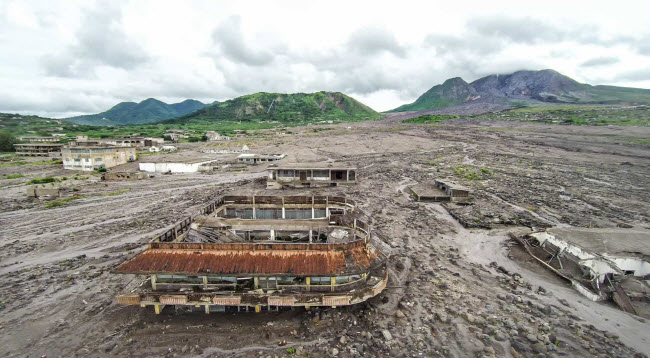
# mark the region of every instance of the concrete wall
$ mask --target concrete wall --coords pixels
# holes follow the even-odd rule
[[[169,172],[174,173],[193,173],[197,172],[200,165],[207,162],[201,162],[199,163],[139,163],[139,170],[147,172],[165,173]]]

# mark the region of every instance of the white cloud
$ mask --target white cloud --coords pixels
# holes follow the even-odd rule
[[[646,68],[650,55],[647,24],[650,2],[636,1],[625,6],[605,1],[548,1],[541,3],[496,1],[487,12],[478,0],[460,4],[410,1],[331,1],[326,4],[298,1],[219,1],[197,0],[186,2],[148,0],[136,1],[75,1],[57,2],[34,0],[0,2],[0,111],[31,113],[57,117],[105,110],[120,101],[139,101],[152,96],[173,103],[190,97],[204,101],[222,100],[257,91],[306,92],[325,90],[345,92],[378,110],[387,110],[413,100],[429,88],[451,77],[462,76],[467,82],[492,73],[505,73],[517,70],[551,68],[583,82],[644,87],[650,86]]]

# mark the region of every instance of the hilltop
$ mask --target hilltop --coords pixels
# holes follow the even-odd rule
[[[326,120],[350,121],[380,118],[381,115],[369,107],[350,97],[339,92],[326,92],[322,91],[314,93],[301,93],[289,94],[260,92],[239,97],[209,106],[187,115],[166,121],[162,123],[199,123],[225,121],[235,121],[258,122],[264,121],[291,122],[300,122]]]
[[[448,79],[442,84],[434,86],[419,97],[415,102],[403,105],[388,112],[420,111],[446,107],[469,103],[486,102],[506,102],[529,101],[558,103],[603,104],[627,103],[634,104],[650,104],[650,90],[644,89],[598,85],[596,86],[580,83],[556,71],[548,69],[537,71],[520,71],[504,75],[490,75],[469,83],[459,77]]]
[[[100,126],[138,124],[153,123],[187,114],[208,106],[198,100],[189,99],[179,103],[169,104],[153,98],[149,98],[139,103],[131,102],[122,102],[114,106],[109,110],[97,114],[77,116],[63,119],[73,123]]]

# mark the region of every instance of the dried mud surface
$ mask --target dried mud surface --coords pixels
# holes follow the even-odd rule
[[[93,175],[64,184],[78,189],[65,194],[79,197],[54,208],[24,196],[25,182],[33,177],[74,175],[55,166],[0,167],[0,175],[20,172],[26,177],[0,180],[0,356],[11,357],[198,356],[207,357],[330,357],[465,357],[469,356],[530,357],[536,356],[629,357],[650,355],[650,325],[646,320],[626,314],[609,304],[591,302],[526,258],[511,260],[509,256],[522,256],[516,249],[510,252],[508,234],[527,232],[530,226],[650,227],[650,149],[619,138],[650,138],[650,128],[576,127],[460,120],[432,125],[405,125],[396,116],[380,121],[293,129],[289,136],[247,140],[253,151],[288,154],[286,161],[345,160],[359,166],[359,184],[353,187],[319,189],[310,193],[348,195],[373,217],[373,230],[390,248],[388,289],[364,304],[348,307],[261,313],[177,314],[170,306],[157,316],[152,309],[117,305],[113,299],[134,277],[110,273],[117,265],[141,250],[143,244],[183,216],[194,213],[212,197],[224,193],[306,194],[305,190],[265,191],[264,167],[193,175],[157,175],[149,180],[102,183]],[[413,202],[406,187],[437,177],[450,177],[475,191],[473,206]],[[182,151],[200,156],[201,143],[181,145]],[[482,180],[465,178],[473,170],[484,174]],[[120,169],[135,170],[134,163]]]

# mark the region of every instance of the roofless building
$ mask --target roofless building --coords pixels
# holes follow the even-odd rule
[[[119,303],[154,307],[157,314],[166,304],[207,313],[227,310],[272,310],[281,307],[344,306],[362,302],[380,293],[387,284],[386,256],[379,248],[380,242],[373,237],[367,219],[353,201],[344,197],[322,196],[222,196],[203,208],[198,216],[186,218],[169,230],[153,240],[143,252],[116,268],[116,273],[141,275],[117,299]]]
[[[357,178],[357,170],[354,166],[343,163],[324,163],[301,163],[281,164],[276,167],[269,168],[269,175],[267,179],[267,189],[279,189],[285,187],[301,188],[306,187],[318,187],[356,184]]]

